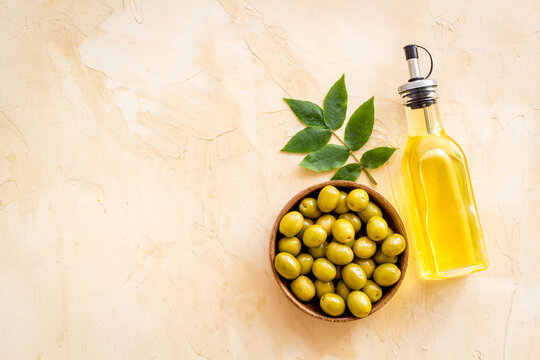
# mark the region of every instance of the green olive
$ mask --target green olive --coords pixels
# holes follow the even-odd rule
[[[343,280],[339,280],[335,286],[335,290],[336,294],[340,296],[346,301],[348,296],[351,291],[346,285],[344,281]]]
[[[343,280],[349,289],[353,290],[359,290],[365,286],[367,279],[366,275],[361,266],[354,263],[352,263],[345,266],[342,270],[342,276]]]
[[[363,292],[368,296],[372,304],[380,300],[382,296],[382,290],[379,285],[377,285],[374,281],[370,280],[367,280],[366,285],[360,290]]]
[[[319,258],[314,261],[312,268],[313,275],[318,279],[322,281],[330,281],[334,279],[337,273],[335,266],[329,260],[325,258]]]
[[[279,224],[279,231],[287,237],[292,237],[299,233],[302,228],[304,219],[301,213],[297,211],[293,211],[284,215]]]
[[[317,297],[320,298],[325,294],[328,293],[334,293],[335,291],[335,287],[333,281],[322,281],[318,279],[317,278],[314,282]]]
[[[329,185],[323,188],[320,192],[317,199],[317,204],[320,211],[327,213],[333,210],[337,207],[340,197],[340,193],[338,189],[333,186]]]
[[[388,233],[388,228],[386,220],[379,216],[374,216],[369,219],[366,228],[368,237],[375,241],[379,241],[383,240],[387,237]]]
[[[314,224],[313,220],[304,218],[302,230],[301,228],[300,232],[295,236],[298,237],[301,241],[303,237],[303,235],[305,231],[309,226],[314,225]]]
[[[295,279],[290,283],[291,290],[294,295],[298,300],[306,302],[311,300],[314,296],[316,292],[316,288],[312,280],[302,274]]]
[[[371,259],[355,259],[353,262],[360,266],[361,266],[365,273],[367,278],[370,279],[376,266],[375,262],[370,258]]]
[[[317,218],[322,215],[322,213],[319,209],[317,204],[317,200],[313,198],[309,197],[303,199],[302,200],[299,205],[299,211],[301,212],[304,217],[311,218]]]
[[[348,246],[335,241],[332,241],[328,246],[326,252],[326,258],[336,265],[345,265],[349,263],[353,260],[354,256],[353,250]]]
[[[279,252],[286,252],[296,256],[300,253],[301,247],[302,245],[300,241],[297,237],[292,237],[288,238],[283,238],[278,241],[278,248]]]
[[[396,256],[400,254],[404,251],[406,247],[406,243],[404,238],[402,235],[394,233],[386,238],[382,243],[381,250],[385,255],[390,256]]]
[[[340,195],[339,199],[338,204],[334,210],[337,214],[343,214],[348,212],[350,210],[349,209],[346,202],[347,194],[346,192],[342,191],[340,191]]]
[[[281,276],[289,280],[294,279],[300,275],[301,268],[300,264],[296,258],[292,255],[284,252],[279,252],[276,256],[274,260],[275,269]]]
[[[395,284],[399,280],[401,276],[401,272],[399,268],[395,265],[390,263],[385,263],[378,266],[375,270],[373,274],[373,279],[378,285],[386,287]]]
[[[325,256],[328,243],[326,240],[324,243],[317,247],[308,247],[307,250],[310,255],[313,256],[314,259],[322,258]]]
[[[397,262],[397,256],[390,257],[384,254],[381,250],[382,249],[377,249],[377,250],[373,256],[372,258],[375,262],[377,264],[391,263],[394,264]]]
[[[352,248],[356,256],[361,259],[368,259],[374,255],[377,249],[376,243],[367,237],[364,236],[357,240],[355,242]]]
[[[353,189],[348,195],[346,200],[348,208],[354,211],[360,211],[364,209],[367,205],[369,201],[369,196],[365,190],[361,189]]]
[[[354,239],[355,233],[353,225],[349,221],[345,219],[339,219],[335,221],[332,227],[332,232],[334,239],[342,243],[347,243]]]
[[[300,263],[301,269],[301,275],[306,275],[310,273],[313,265],[314,259],[311,255],[304,253],[300,253],[296,258],[299,263]]]
[[[358,211],[358,214],[361,220],[365,223],[367,223],[371,217],[375,216],[379,216],[381,217],[383,216],[382,212],[378,206],[374,203],[370,201],[367,205],[363,210]]]
[[[320,300],[320,305],[323,311],[327,314],[334,317],[342,315],[344,313],[346,304],[344,300],[338,294],[329,293],[322,296]]]
[[[347,305],[351,313],[358,318],[362,318],[367,316],[371,311],[372,305],[371,307],[371,302],[368,296],[364,293],[360,291],[351,291],[347,299]]]
[[[321,245],[327,239],[327,234],[323,227],[316,224],[311,226],[306,229],[303,235],[303,242],[306,246],[311,247],[317,247]]]
[[[359,217],[356,215],[350,212],[349,213],[341,214],[339,217],[339,219],[344,219],[350,221],[353,226],[355,233],[357,233],[360,231],[362,223]]]
[[[316,220],[316,225],[320,225],[324,228],[328,235],[329,236],[333,235],[332,234],[332,227],[336,220],[334,216],[329,214],[325,214],[320,217]]]
[[[341,271],[342,267],[341,265],[337,265],[336,268],[336,276],[334,280],[338,280],[341,279]]]

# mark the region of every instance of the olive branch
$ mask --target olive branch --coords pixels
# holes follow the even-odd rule
[[[287,103],[300,122],[307,126],[292,137],[280,151],[294,153],[308,153],[299,165],[308,169],[319,172],[340,168],[330,180],[341,180],[356,181],[363,171],[371,182],[378,185],[367,169],[375,169],[384,164],[397,149],[392,147],[378,147],[364,152],[359,159],[354,152],[363,147],[368,141],[373,130],[374,120],[374,97],[370,98],[356,109],[347,122],[344,133],[344,140],[335,132],[342,127],[345,121],[347,108],[347,93],[344,75],[329,89],[323,103],[323,108],[313,102],[284,98]],[[327,144],[333,135],[342,145]],[[344,165],[351,156],[355,162]]]

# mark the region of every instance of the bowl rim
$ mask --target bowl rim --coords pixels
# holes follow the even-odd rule
[[[315,318],[332,322],[348,322],[367,318],[379,310],[391,300],[401,285],[405,276],[408,264],[409,250],[410,246],[407,235],[406,230],[400,215],[388,200],[378,192],[371,188],[355,182],[339,180],[332,180],[315,184],[303,189],[290,199],[282,209],[277,216],[272,229],[269,246],[269,254],[270,266],[276,282],[290,302],[305,313]],[[338,188],[356,189],[362,189],[366,191],[370,197],[370,202],[373,194],[374,201],[383,211],[387,216],[391,216],[394,223],[396,225],[394,231],[400,234],[404,237],[406,244],[406,248],[403,253],[399,255],[398,266],[401,272],[401,276],[397,283],[393,285],[373,307],[369,315],[363,318],[358,318],[350,315],[335,317],[328,316],[313,310],[295,298],[288,288],[285,280],[280,277],[274,266],[274,260],[276,253],[276,245],[280,220],[287,212],[292,211],[293,207],[303,198],[316,191],[328,185],[332,185]]]

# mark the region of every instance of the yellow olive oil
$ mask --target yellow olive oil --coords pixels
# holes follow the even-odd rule
[[[403,175],[408,185],[406,197],[413,229],[413,236],[419,257],[422,276],[427,279],[436,279],[454,277],[486,269],[488,265],[488,261],[465,157],[462,150],[454,140],[447,136],[439,122],[436,104],[432,104],[427,108],[415,109],[407,108],[407,117],[409,124],[409,137],[403,158]],[[433,133],[427,134],[426,121],[430,122]]]
[[[458,144],[446,134],[441,123],[437,106],[436,81],[421,76],[418,64],[417,45],[407,45],[404,49],[409,68],[410,78],[409,82],[399,87],[399,92],[402,96],[408,124],[408,141],[402,160],[402,171],[405,194],[402,208],[406,213],[410,233],[417,251],[422,276],[427,279],[441,279],[455,277],[486,269],[488,265],[488,259],[465,156]]]

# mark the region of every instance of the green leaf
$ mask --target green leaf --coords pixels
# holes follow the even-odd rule
[[[356,163],[352,163],[342,167],[342,168],[337,171],[331,179],[332,180],[339,180],[356,181],[359,176],[360,176],[362,169],[360,165]]]
[[[346,116],[347,104],[347,94],[344,77],[344,74],[332,87],[327,94],[324,100],[323,107],[323,114],[324,122],[328,128],[335,130],[340,128],[343,124]]]
[[[308,127],[300,131],[295,135],[291,138],[281,151],[285,152],[298,153],[305,153],[320,149],[327,144],[331,136],[331,130],[327,129],[312,128]]]
[[[309,127],[326,128],[326,126],[323,120],[323,112],[319,105],[311,102],[293,99],[283,98],[287,103],[293,112],[302,123]]]
[[[307,155],[299,165],[308,169],[319,172],[331,170],[342,166],[347,160],[351,152],[344,146],[332,144],[327,144],[322,148]]]
[[[392,147],[379,147],[368,151],[363,154],[360,161],[361,165],[366,168],[373,169],[377,168],[384,164],[392,155],[397,149]]]
[[[354,151],[359,149],[366,144],[369,139],[373,129],[374,121],[374,97],[372,97],[361,105],[352,115],[349,120],[345,129],[345,133],[344,140],[347,146]]]

